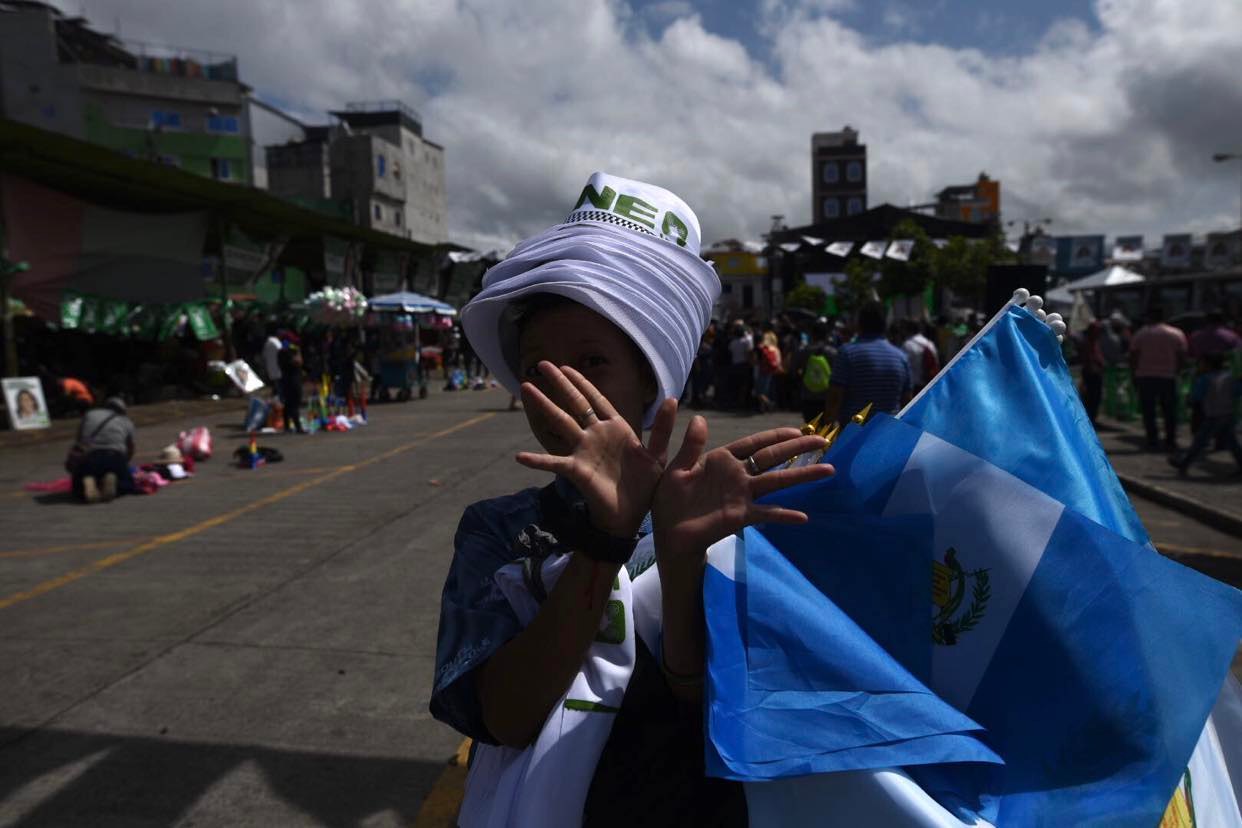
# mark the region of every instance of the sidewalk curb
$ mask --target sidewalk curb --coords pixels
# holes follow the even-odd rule
[[[1127,491],[1149,500],[1184,513],[1204,524],[1238,538],[1242,538],[1242,516],[1232,512],[1214,508],[1165,488],[1126,474],[1116,472],[1118,478]]]

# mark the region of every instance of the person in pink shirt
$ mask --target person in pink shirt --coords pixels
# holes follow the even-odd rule
[[[1171,451],[1177,450],[1177,423],[1176,418],[1177,398],[1176,377],[1187,361],[1188,341],[1183,331],[1164,322],[1162,308],[1154,306],[1147,313],[1147,323],[1133,336],[1130,346],[1129,357],[1137,385],[1148,449],[1159,448],[1155,408],[1160,408],[1165,427],[1165,448]]]

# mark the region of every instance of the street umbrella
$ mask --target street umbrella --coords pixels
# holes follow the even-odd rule
[[[435,313],[447,316],[453,316],[457,314],[457,310],[445,302],[414,292],[404,291],[372,298],[369,302],[369,308],[373,311],[384,311],[416,314],[427,313]]]

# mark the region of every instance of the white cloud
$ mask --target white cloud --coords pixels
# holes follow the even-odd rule
[[[684,2],[660,3],[663,21],[638,16],[621,0],[398,0],[383,5],[353,0],[222,0],[213,4],[169,4],[155,17],[144,0],[89,0],[86,14],[104,27],[119,15],[128,36],[239,53],[244,78],[260,92],[311,110],[336,108],[348,100],[401,97],[422,109],[428,136],[446,146],[451,235],[476,246],[503,245],[563,217],[590,172],[601,169],[669,186],[697,208],[707,239],[759,236],[774,212],[801,223],[810,217],[809,134],[851,123],[869,146],[871,202],[924,200],[944,185],[971,181],[982,169],[1002,181],[1006,218],[1055,217],[1054,232],[1202,232],[1237,223],[1238,165],[1212,165],[1211,152],[1242,148],[1242,87],[1236,83],[1236,57],[1242,50],[1242,4],[1234,0],[1100,0],[1096,28],[1069,19],[1053,26],[1023,55],[999,57],[972,50],[909,42],[873,43],[833,16],[847,0],[760,0],[755,25],[770,38],[771,64],[761,61],[737,42],[712,34]]]

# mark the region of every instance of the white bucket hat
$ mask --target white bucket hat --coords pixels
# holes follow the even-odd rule
[[[462,327],[473,348],[498,381],[514,395],[520,391],[517,324],[510,309],[515,301],[540,293],[560,295],[584,305],[612,322],[633,340],[652,366],[658,389],[657,397],[645,414],[644,425],[649,427],[662,400],[681,395],[721,285],[711,265],[700,257],[700,226],[694,213],[677,195],[653,185],[596,172],[589,180],[566,222],[524,241],[484,275],[483,290],[461,310]]]

